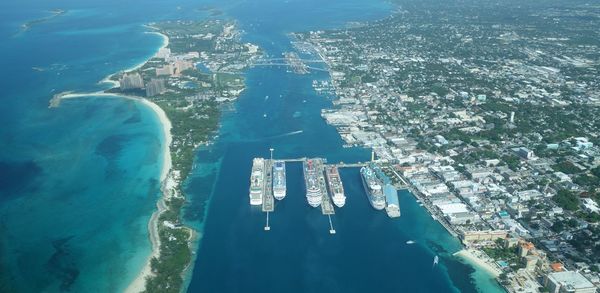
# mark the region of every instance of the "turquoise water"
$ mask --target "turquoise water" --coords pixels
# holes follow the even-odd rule
[[[401,192],[402,218],[391,221],[386,215],[371,208],[362,190],[357,169],[345,170],[341,173],[348,197],[347,204],[332,217],[337,235],[329,235],[328,219],[306,204],[300,165],[288,164],[288,194],[285,200],[276,204],[276,210],[270,217],[271,232],[263,232],[266,219],[264,213],[248,204],[248,177],[252,158],[258,156],[267,157],[269,147],[275,148],[275,157],[322,156],[333,162],[363,161],[369,158],[369,150],[356,148],[344,149],[335,129],[325,124],[319,110],[332,106],[330,101],[314,92],[311,87],[312,79],[326,79],[328,75],[319,73],[303,76],[288,73],[282,68],[272,67],[251,69],[247,75],[248,87],[233,109],[224,116],[219,139],[215,145],[198,153],[197,161],[198,174],[190,180],[187,191],[191,200],[185,219],[203,231],[188,292],[494,292],[502,291],[488,276],[456,260],[451,254],[461,249],[460,243],[450,235],[421,208],[409,193]],[[270,56],[277,56],[292,49],[285,33],[344,26],[348,21],[361,21],[382,18],[389,14],[390,5],[380,2],[350,1],[326,1],[269,1],[245,2],[227,10],[247,32],[245,39],[259,44]],[[434,255],[441,255],[440,265],[432,267]],[[197,222],[202,218],[204,209],[208,209],[205,222]],[[407,240],[417,241],[415,245],[406,245]],[[205,200],[209,197],[209,206],[205,207]]]
[[[158,181],[163,143],[160,125],[151,111],[138,103],[123,99],[90,97],[65,101],[58,109],[47,109],[52,94],[66,90],[91,91],[106,87],[96,83],[108,74],[136,65],[152,55],[161,42],[159,37],[145,33],[142,24],[163,19],[206,17],[198,1],[62,1],[49,3],[29,0],[16,3],[0,3],[0,66],[11,70],[0,79],[0,217],[0,291],[33,292],[114,292],[124,289],[141,268],[150,251],[147,235],[147,224],[159,195]],[[299,165],[289,165],[289,196],[278,205],[271,219],[272,231],[263,233],[264,214],[249,207],[247,197],[248,173],[252,156],[268,156],[268,147],[274,147],[279,157],[322,156],[333,162],[366,160],[370,150],[343,148],[335,129],[326,125],[320,117],[320,110],[332,104],[324,97],[315,95],[310,86],[312,79],[328,78],[325,74],[301,76],[287,73],[283,68],[252,69],[247,73],[248,88],[239,101],[225,111],[217,143],[199,151],[194,173],[186,187],[190,202],[184,220],[201,232],[194,269],[189,274],[189,292],[354,292],[377,291],[434,292],[475,291],[477,286],[486,293],[494,289],[484,276],[478,275],[478,286],[471,283],[472,269],[449,256],[461,246],[406,193],[401,193],[402,217],[394,221],[370,208],[360,186],[357,170],[344,170],[342,174],[349,202],[332,218],[338,234],[329,236],[327,219],[305,204]],[[340,27],[349,22],[383,18],[390,13],[390,4],[373,1],[233,1],[212,3],[246,29],[245,40],[257,43],[273,56],[291,50],[286,32]],[[19,32],[20,23],[48,15],[44,10],[59,7],[70,11],[64,16],[35,26],[27,32]],[[442,259],[440,266],[432,267],[432,257],[438,253]],[[408,239],[418,242],[413,245],[405,245]]]
[[[113,292],[122,290],[136,276],[150,253],[147,225],[159,194],[158,179],[162,162],[162,129],[155,115],[148,108],[130,100],[89,97],[64,101],[59,108],[48,109],[48,103],[53,94],[66,90],[91,91],[102,87],[96,83],[109,73],[137,64],[153,54],[162,41],[159,37],[142,33],[141,20],[128,19],[127,13],[118,16],[103,6],[80,8],[78,3],[53,3],[69,10],[67,14],[54,20],[34,26],[28,32],[19,32],[21,23],[47,15],[44,5],[40,3],[4,3],[0,4],[0,54],[0,65],[8,70],[1,79],[0,110],[0,283],[0,292]]]

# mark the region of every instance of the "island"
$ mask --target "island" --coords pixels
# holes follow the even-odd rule
[[[67,13],[67,10],[59,9],[54,9],[48,12],[52,15],[28,21],[21,25],[21,31],[23,32],[27,31],[33,27],[33,26],[41,24],[49,21],[59,17]]]
[[[252,66],[262,53],[258,46],[240,41],[243,33],[235,22],[216,19],[200,21],[170,21],[146,24],[149,33],[158,34],[163,38],[163,45],[152,58],[137,66],[109,76],[102,81],[113,85],[109,89],[98,93],[81,93],[65,92],[57,94],[51,99],[49,107],[58,107],[62,100],[91,95],[135,99],[149,106],[159,116],[165,136],[165,149],[162,173],[160,177],[162,196],[157,204],[158,209],[152,216],[148,225],[153,252],[145,267],[125,292],[180,292],[184,283],[183,276],[192,261],[191,243],[197,233],[182,223],[182,209],[186,202],[183,187],[193,168],[195,149],[212,141],[218,127],[222,107],[237,99],[245,88],[244,70]],[[204,217],[204,207],[199,210],[201,222]]]

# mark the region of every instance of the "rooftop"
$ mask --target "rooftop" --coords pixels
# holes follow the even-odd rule
[[[549,279],[555,281],[553,282],[559,283],[563,286],[574,289],[594,288],[594,285],[582,275],[578,272],[574,271],[565,271],[561,272],[550,273],[548,276]]]

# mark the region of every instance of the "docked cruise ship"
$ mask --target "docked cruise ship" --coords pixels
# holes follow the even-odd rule
[[[383,191],[383,186],[382,181],[378,178],[374,169],[370,166],[365,166],[360,169],[360,172],[364,188],[369,201],[374,209],[379,210],[384,209],[386,205],[385,198]]]
[[[304,177],[305,179],[306,190],[306,194],[307,200],[310,206],[314,207],[318,207],[321,203],[323,194],[318,181],[317,166],[316,165],[318,164],[317,160],[308,159],[303,162]]]
[[[282,200],[286,195],[286,175],[285,162],[281,161],[275,161],[272,168],[273,180],[273,193],[274,197],[278,200]]]
[[[400,216],[400,209],[398,196],[397,191],[394,186],[388,183],[384,185],[384,193],[386,200],[386,208],[385,208],[387,215],[391,218],[401,217]]]
[[[263,185],[264,177],[264,159],[260,158],[254,158],[253,163],[251,174],[250,183],[249,195],[250,199],[250,205],[261,205],[263,200],[264,184]]]
[[[329,190],[331,196],[333,201],[336,206],[342,208],[345,204],[346,198],[343,187],[338,170],[337,166],[329,166],[325,168],[325,172]]]

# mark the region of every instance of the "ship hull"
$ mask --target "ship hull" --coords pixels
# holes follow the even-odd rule
[[[306,191],[306,196],[308,204],[312,207],[316,207],[320,206],[322,199],[322,191],[319,187],[317,169],[318,166],[314,166],[320,162],[313,160],[308,160],[303,162],[303,167],[305,183]]]
[[[276,200],[282,200],[286,195],[286,176],[285,163],[282,161],[276,161],[273,165],[273,194]]]
[[[284,199],[286,195],[286,191],[282,191],[274,190],[274,195],[275,199],[280,200]]]
[[[333,199],[334,206],[335,205],[340,208],[344,206],[346,201],[346,197],[344,196],[335,196],[331,199]]]
[[[385,201],[382,196],[381,199],[375,198],[370,190],[369,190],[367,181],[365,179],[363,174],[361,174],[361,177],[365,193],[372,207],[377,210],[383,210],[385,207]]]

